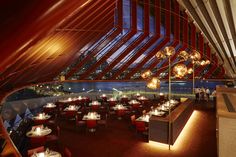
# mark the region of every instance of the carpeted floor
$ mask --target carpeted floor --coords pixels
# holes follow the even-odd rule
[[[169,151],[167,146],[161,146],[155,143],[148,143],[147,137],[140,135],[136,134],[135,129],[131,127],[131,122],[127,119],[119,120],[111,116],[109,119],[107,128],[103,126],[97,128],[95,133],[86,132],[84,128],[79,129],[75,127],[75,123],[72,121],[60,121],[61,134],[60,137],[60,143],[70,149],[73,157],[165,157],[169,156],[174,157],[217,157],[215,128],[216,124],[215,112],[212,106],[212,102],[201,102],[199,103],[195,103],[195,110],[186,126],[182,132],[180,136],[173,147]]]

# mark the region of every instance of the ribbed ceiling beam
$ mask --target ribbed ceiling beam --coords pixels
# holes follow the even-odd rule
[[[128,34],[127,34],[118,41],[109,51],[104,53],[103,55],[98,61],[86,70],[86,72],[80,75],[80,79],[87,79],[88,76],[93,72],[103,63],[116,51],[134,36],[137,32],[137,2],[135,1],[131,1],[131,8],[132,6],[131,15],[131,29]]]

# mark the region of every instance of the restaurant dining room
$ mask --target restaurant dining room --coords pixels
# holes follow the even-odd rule
[[[236,157],[236,137],[236,80],[236,35],[235,31],[236,15],[233,10],[236,6],[236,2],[232,0],[83,0],[0,0],[0,7],[0,35],[1,60],[0,65],[0,157],[7,157]]]

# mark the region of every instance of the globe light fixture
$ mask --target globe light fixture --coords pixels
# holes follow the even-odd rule
[[[166,58],[166,57],[163,51],[161,50],[157,52],[156,55],[155,55],[157,59],[162,59]]]
[[[192,74],[193,73],[193,69],[191,68],[188,69],[188,74]]]
[[[145,79],[149,78],[152,74],[151,70],[147,70],[141,74],[141,76],[144,80]]]
[[[153,77],[152,79],[148,81],[147,86],[148,88],[152,89],[156,89],[160,88],[160,81],[157,77]]]
[[[174,66],[173,69],[173,73],[175,76],[176,77],[181,78],[185,76],[188,71],[188,70],[185,64],[178,64]]]
[[[195,50],[194,49],[190,55],[190,58],[195,61],[199,61],[201,58],[201,54],[197,51]]]
[[[175,52],[175,51],[174,47],[169,46],[164,48],[165,55],[169,57],[170,56],[174,54]]]
[[[180,51],[179,55],[177,56],[183,59],[185,61],[187,61],[190,55],[185,51]]]

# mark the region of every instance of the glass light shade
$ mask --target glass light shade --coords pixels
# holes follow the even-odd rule
[[[157,52],[155,56],[156,56],[157,59],[164,59],[166,57],[163,51],[161,51],[161,50]]]
[[[200,63],[200,65],[204,66],[205,64],[205,60],[202,60]]]
[[[160,83],[160,81],[157,77],[153,77],[151,80],[152,83],[156,84]]]
[[[207,65],[211,64],[210,63],[210,60],[206,60],[205,63]]]
[[[192,64],[199,65],[202,63],[199,61],[192,61]]]
[[[188,69],[188,74],[192,74],[193,73],[193,69],[191,68]]]
[[[165,47],[164,51],[167,56],[170,56],[175,53],[175,51],[174,47],[168,46],[169,47]]]
[[[188,71],[186,65],[184,64],[178,64],[174,66],[173,69],[173,73],[176,77],[181,78],[185,76]]]
[[[194,52],[193,50],[190,56],[191,59],[196,61],[201,59],[201,55],[198,51],[194,50]]]
[[[185,60],[185,61],[189,58],[189,54],[185,51],[180,51],[179,55],[177,56],[179,57]]]
[[[151,89],[155,89],[160,88],[160,81],[157,77],[153,77],[149,82],[148,80],[147,87]]]
[[[151,76],[152,74],[153,73],[149,70],[147,70],[141,74],[141,76],[144,80],[145,79]]]

